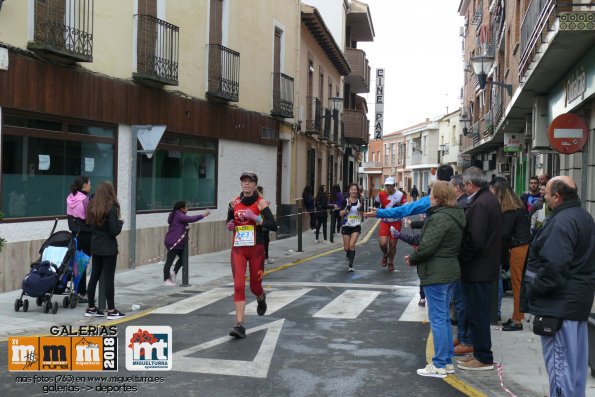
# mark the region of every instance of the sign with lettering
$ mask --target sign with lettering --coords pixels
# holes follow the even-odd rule
[[[384,83],[385,73],[384,69],[376,69],[376,82],[375,105],[374,135],[374,139],[382,139],[383,131],[383,124],[384,102]]]

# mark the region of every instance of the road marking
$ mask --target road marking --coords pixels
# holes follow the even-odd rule
[[[233,295],[233,289],[225,288],[216,288],[206,292],[181,300],[166,306],[155,309],[152,313],[163,314],[186,314],[215,302],[221,299]]]
[[[428,322],[428,316],[426,307],[421,307],[418,305],[419,295],[415,294],[404,311],[398,321],[419,322]]]
[[[267,311],[265,315],[270,315],[293,302],[313,289],[311,288],[301,288],[299,289],[275,290],[267,294]],[[257,315],[256,309],[257,307],[257,301],[254,301],[246,306],[246,315]],[[235,314],[235,311],[234,311],[228,314]]]
[[[173,370],[183,372],[239,376],[259,378],[266,378],[272,359],[279,336],[285,320],[281,319],[276,321],[246,330],[246,334],[248,335],[261,330],[266,329],[266,334],[256,355],[252,361],[218,359],[189,357],[196,353],[221,344],[231,342],[233,338],[227,336],[215,339],[211,341],[176,352],[173,356]]]
[[[321,318],[348,319],[356,319],[366,308],[369,304],[373,302],[380,293],[379,291],[346,290],[340,295],[319,311],[312,317]]]
[[[406,292],[413,291],[417,291],[418,287],[395,285],[386,285],[368,284],[346,283],[336,283],[314,282],[268,282],[264,281],[263,285],[275,287],[325,287],[348,288],[374,289],[387,290],[405,290]],[[234,284],[227,284],[231,286]]]

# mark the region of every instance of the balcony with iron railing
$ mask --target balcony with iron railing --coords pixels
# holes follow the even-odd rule
[[[472,20],[472,24],[475,25],[480,26],[482,21],[483,15],[483,0],[478,3],[478,4],[473,16]]]
[[[293,118],[294,92],[294,80],[293,78],[282,73],[272,73],[273,81],[273,108],[271,111],[271,115],[283,118]]]
[[[316,97],[307,97],[306,104],[306,133],[315,134],[322,134],[322,105],[320,99]]]
[[[208,87],[206,95],[209,100],[228,102],[239,102],[239,86],[240,64],[240,53],[225,47],[219,44],[209,44],[208,67]]]
[[[345,56],[351,70],[351,73],[345,77],[345,83],[350,85],[351,89],[351,92],[360,93],[370,93],[370,73],[371,69],[369,65],[369,62],[364,51],[359,49],[351,48],[345,48]]]
[[[323,108],[322,114],[324,115],[323,120],[322,139],[328,142],[329,141],[331,140],[330,134],[331,128],[331,122],[332,120],[331,113],[330,109],[326,108]]]
[[[94,0],[35,0],[34,5],[34,40],[27,44],[27,48],[43,57],[63,63],[92,62],[93,58],[93,18]]]
[[[137,70],[133,75],[133,80],[143,83],[153,84],[178,85],[179,36],[179,27],[149,15],[138,15],[137,34]]]
[[[369,123],[365,113],[361,111],[353,109],[343,109],[344,134],[345,140],[350,144],[367,145],[369,140]]]

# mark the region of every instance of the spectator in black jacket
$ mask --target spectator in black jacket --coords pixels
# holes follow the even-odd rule
[[[311,231],[314,232],[316,227],[316,218],[314,201],[312,188],[308,184],[303,190],[302,196],[303,204],[305,209],[309,214],[309,222]]]
[[[323,231],[323,242],[327,243],[327,229],[328,209],[335,209],[338,207],[335,205],[329,205],[328,200],[327,190],[325,185],[320,185],[315,201],[316,215],[316,233],[315,231],[316,239],[316,243],[320,242],[319,238],[319,234],[321,226]]]
[[[530,218],[526,211],[522,202],[515,193],[507,182],[497,182],[494,186],[494,193],[500,203],[502,211],[501,252],[503,266],[506,270],[505,263],[510,270],[514,304],[514,310],[511,318],[503,326],[503,331],[517,331],[523,329],[522,321],[524,315],[519,308],[519,303],[521,278],[529,243],[531,237],[530,230]]]
[[[547,184],[544,198],[552,213],[542,228],[537,231],[530,245],[527,264],[521,291],[521,309],[527,310],[538,318],[550,317],[554,323],[552,329],[556,333],[552,336],[541,336],[542,348],[550,385],[550,396],[585,396],[588,361],[588,335],[587,322],[593,305],[595,286],[595,224],[590,213],[581,207],[581,203],[578,197],[576,183],[568,176],[553,177]]]
[[[85,313],[86,317],[101,317],[105,314],[95,307],[95,289],[102,273],[105,272],[105,281],[106,297],[108,309],[107,318],[112,319],[122,318],[126,315],[117,310],[114,303],[114,282],[118,251],[118,243],[116,238],[122,230],[123,222],[120,218],[120,207],[112,183],[107,181],[99,183],[93,200],[91,200],[87,209],[87,221],[91,226],[91,251],[93,263],[88,288],[88,307]]]
[[[467,301],[467,318],[472,331],[473,339],[473,356],[468,356],[459,361],[459,368],[466,370],[488,370],[493,369],[493,355],[491,349],[490,321],[489,314],[491,306],[491,288],[493,283],[499,280],[500,267],[501,209],[497,199],[488,189],[488,182],[485,173],[477,167],[470,167],[462,174],[466,192],[469,196],[465,211],[466,225],[459,257],[462,285]]]

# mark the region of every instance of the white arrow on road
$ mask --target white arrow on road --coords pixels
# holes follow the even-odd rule
[[[223,337],[173,353],[173,370],[177,371],[198,373],[266,378],[268,373],[279,335],[283,326],[285,318],[276,321],[246,330],[247,335],[266,329],[266,334],[256,355],[252,361],[232,360],[205,358],[189,357],[194,354],[220,344],[231,342],[231,337]]]

